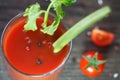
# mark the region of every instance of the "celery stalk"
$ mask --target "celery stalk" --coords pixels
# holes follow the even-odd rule
[[[79,21],[74,25],[60,37],[53,43],[54,51],[54,53],[56,53],[60,51],[61,49],[62,51],[62,48],[66,45],[73,39],[81,33],[87,29],[91,26],[93,25],[105,17],[107,17],[111,11],[110,7],[108,6],[106,6],[92,13],[86,17]]]

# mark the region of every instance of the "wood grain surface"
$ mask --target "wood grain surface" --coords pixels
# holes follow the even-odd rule
[[[112,14],[107,18],[106,18],[93,26],[89,29],[84,32],[73,40],[73,46],[70,57],[67,62],[65,68],[60,76],[59,80],[120,80],[120,0],[103,0],[103,5],[98,4],[98,1],[102,1],[102,0],[78,0],[75,4],[68,8],[64,7],[65,12],[66,10],[66,15],[63,20],[63,24],[64,23],[66,27],[70,28],[70,27],[90,13],[101,7],[105,5],[109,5],[112,9]],[[45,10],[49,3],[49,0],[0,0],[0,37],[5,26],[12,17],[25,10],[24,9],[27,7],[31,4],[38,2],[41,4],[41,8]],[[91,78],[86,77],[79,69],[79,62],[83,53],[90,50],[95,50],[100,52],[103,53],[103,54],[107,60],[103,74],[98,77],[93,79]],[[88,34],[94,27],[98,27],[105,30],[113,32],[115,35],[115,39],[113,43],[109,46],[104,48],[98,47],[91,42],[90,37]],[[1,47],[0,48],[0,80],[11,80],[10,76],[4,64]]]

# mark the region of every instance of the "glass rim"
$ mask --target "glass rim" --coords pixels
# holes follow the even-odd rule
[[[15,67],[14,66],[14,65],[10,63],[4,52],[3,48],[3,44],[4,34],[9,24],[13,21],[18,17],[22,17],[24,13],[25,12],[22,12],[20,13],[15,16],[7,23],[2,32],[1,39],[1,45],[3,56],[5,60],[6,62],[7,60],[7,62],[10,66],[11,67],[15,70],[19,72],[24,75],[35,77],[41,77],[49,75],[55,73],[58,69],[62,68],[67,61],[71,53],[72,45],[72,41],[69,42],[69,46],[70,46],[66,57],[64,58],[66,59],[63,59],[62,63],[54,69],[46,73],[40,74],[31,74],[21,71]],[[51,12],[50,15],[52,15],[54,18],[54,16]],[[65,27],[64,26],[64,28],[65,28]]]

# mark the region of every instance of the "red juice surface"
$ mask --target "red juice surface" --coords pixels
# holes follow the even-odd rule
[[[23,28],[26,22],[26,19],[23,19],[14,24],[10,30],[5,37],[5,39],[3,45],[4,45],[3,47],[5,54],[6,57],[10,64],[17,69],[22,72],[29,74],[41,74],[46,73],[56,68],[60,65],[67,55],[67,54],[69,50],[69,46],[64,47],[63,50],[58,53],[53,53],[53,49],[52,44],[57,38],[65,32],[65,29],[60,26],[59,27],[53,36],[51,36],[44,34],[41,31],[40,33],[40,29],[42,29],[43,18],[41,17],[36,20],[38,28],[37,31],[29,31],[25,32]],[[48,24],[51,24],[51,21],[48,21]]]

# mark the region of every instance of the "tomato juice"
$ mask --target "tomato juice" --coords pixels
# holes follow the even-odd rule
[[[21,16],[23,17],[21,18],[20,16],[19,18],[14,20],[14,22],[8,24],[6,30],[4,32],[2,45],[3,49],[4,55],[7,61],[10,65],[8,66],[11,66],[17,70],[19,71],[17,72],[24,73],[30,75],[39,75],[48,73],[55,70],[57,68],[61,66],[62,66],[63,62],[65,62],[67,56],[68,57],[70,46],[69,44],[64,47],[60,52],[56,53],[53,52],[53,45],[52,47],[53,42],[57,39],[66,31],[62,24],[60,24],[57,30],[53,36],[48,35],[41,32],[40,29],[42,29],[43,17],[39,17],[36,21],[38,28],[36,31],[24,31],[24,26],[26,22],[26,17]],[[52,23],[52,20],[49,20],[48,23],[48,25]],[[26,78],[22,78],[20,79],[24,79]],[[41,78],[40,80],[42,80]]]

